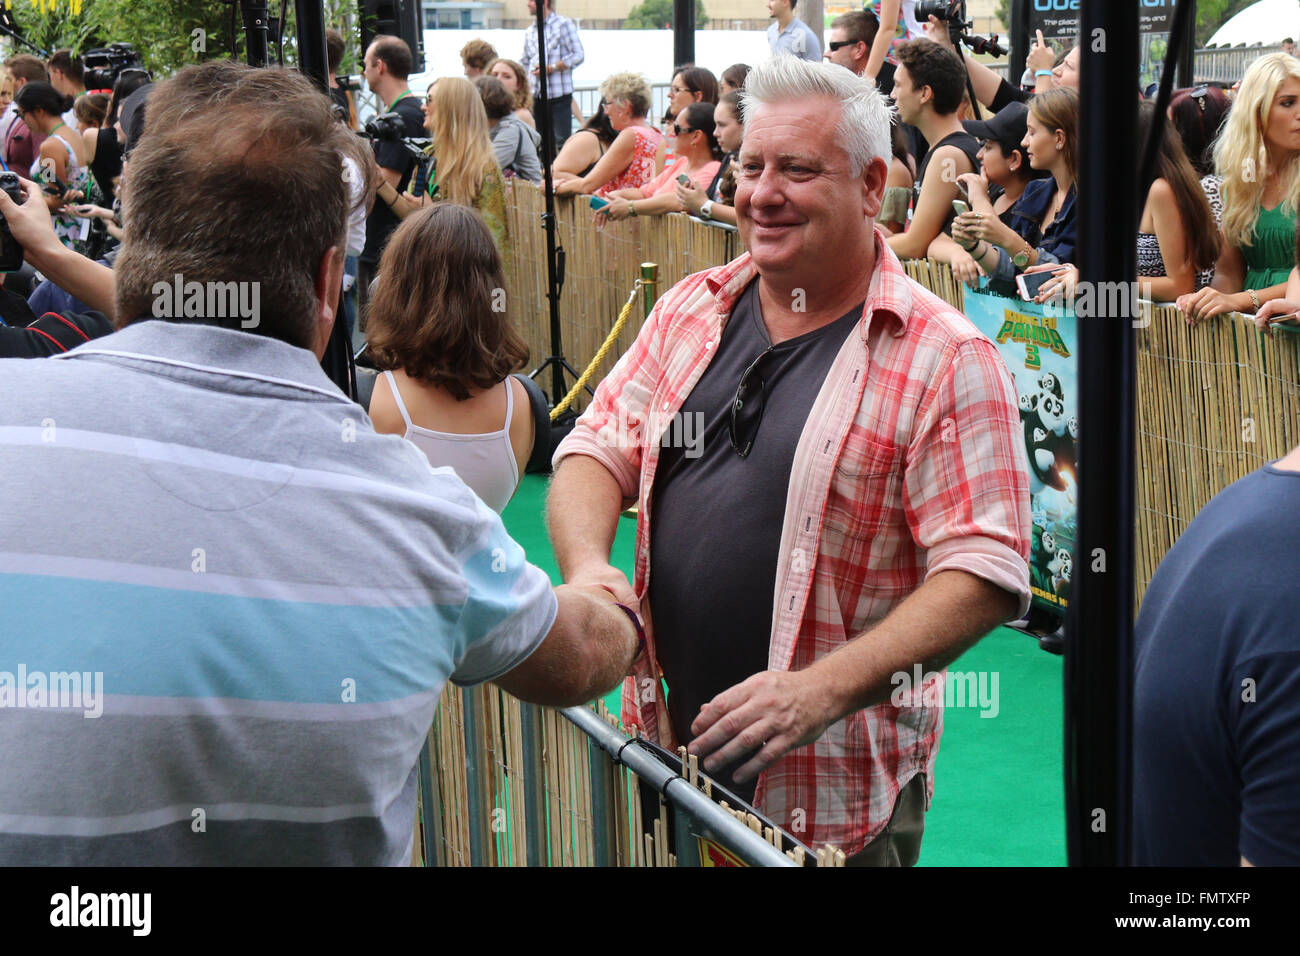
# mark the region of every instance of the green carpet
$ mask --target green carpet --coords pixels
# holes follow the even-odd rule
[[[953,664],[949,671],[997,673],[997,716],[982,717],[979,707],[948,707],[937,763],[934,800],[927,815],[920,866],[1063,866],[1065,862],[1062,658],[1040,651],[1035,640],[1003,627],[992,633]],[[533,562],[560,581],[542,518],[547,479],[529,474],[504,514],[505,525]],[[622,519],[613,551],[613,563],[632,575],[635,527],[631,519]],[[614,713],[620,708],[617,689],[605,701]]]

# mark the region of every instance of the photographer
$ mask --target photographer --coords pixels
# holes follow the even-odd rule
[[[375,432],[318,365],[331,333],[342,273],[348,198],[339,157],[358,148],[312,83],[296,73],[216,60],[181,70],[150,98],[148,129],[131,157],[126,240],[114,276],[58,244],[34,185],[21,205],[0,195],[0,211],[39,269],[83,284],[86,302],[116,302],[118,331],[100,342],[44,362],[0,362],[0,481],[58,491],[59,508],[10,502],[0,509],[0,537],[12,554],[0,578],[12,627],[0,628],[0,660],[72,660],[90,650],[107,695],[93,734],[61,708],[11,708],[0,723],[0,751],[8,767],[79,766],[75,785],[38,773],[0,775],[5,821],[0,864],[409,865],[416,806],[418,760],[443,685],[492,682],[520,698],[549,706],[575,706],[602,694],[627,673],[639,646],[635,615],[598,586],[552,587],[490,510],[450,469],[432,470],[412,444]],[[231,281],[263,290],[252,320],[205,305],[201,315],[153,320],[176,275],[198,288]],[[202,837],[191,828],[194,807],[207,808]]]
[[[981,104],[996,113],[1012,102],[1027,102],[1034,95],[1060,86],[1078,90],[1079,51],[1076,45],[1059,61],[1039,30],[1026,58],[1027,69],[1032,70],[1036,85],[1033,93],[1022,91],[969,55],[962,57],[976,96]],[[950,50],[954,48],[947,23],[931,15],[924,27],[926,37]]]
[[[405,137],[424,137],[424,118],[419,100],[410,90],[407,82],[413,63],[410,47],[400,37],[382,36],[375,39],[366,51],[364,77],[367,84],[383,105],[381,113],[398,113],[404,125]],[[370,282],[374,276],[385,243],[399,221],[389,204],[381,201],[375,203],[366,223],[366,242],[358,263],[358,287],[363,323],[365,302]],[[416,163],[402,142],[383,140],[373,144],[382,185],[400,193],[407,188]]]

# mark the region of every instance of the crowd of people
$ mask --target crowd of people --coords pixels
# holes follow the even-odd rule
[[[68,671],[91,653],[116,718],[89,730],[39,706],[5,715],[0,740],[7,763],[94,765],[83,787],[20,773],[0,776],[0,862],[404,862],[410,858],[417,758],[444,683],[494,682],[519,698],[549,705],[584,703],[625,679],[622,720],[669,749],[688,743],[715,779],[809,841],[844,847],[851,865],[912,865],[918,858],[943,721],[942,670],[983,635],[1028,611],[1031,526],[1022,419],[999,351],[959,313],[909,280],[899,258],[941,259],[965,282],[1050,271],[1040,300],[1076,284],[1079,51],[1035,43],[1020,86],[953,52],[943,24],[911,24],[905,43],[868,11],[837,17],[824,54],[785,0],[770,0],[772,59],[715,73],[694,63],[674,71],[666,116],[656,118],[647,79],[630,71],[605,78],[599,110],[574,133],[573,71],[585,56],[576,26],[545,5],[546,50],[528,33],[518,62],[475,40],[461,51],[466,73],[411,91],[412,52],[399,37],[377,37],[363,53],[365,83],[406,135],[362,140],[346,89],[322,94],[295,72],[208,61],[160,82],[126,70],[107,94],[82,89],[77,58],[13,56],[5,64],[0,159],[23,174],[21,202],[0,191],[0,211],[40,282],[29,294],[4,288],[0,355],[52,359],[4,362],[0,374],[0,480],[62,490],[85,525],[50,507],[1,511],[9,619],[0,649]],[[511,180],[537,181],[548,163],[559,195],[590,196],[599,222],[682,212],[737,227],[746,252],[669,288],[556,452],[546,519],[563,586],[528,561],[499,519],[543,434],[530,411],[526,347],[504,301]],[[1300,311],[1295,231],[1300,172],[1300,60],[1274,53],[1253,62],[1235,91],[1200,85],[1173,98],[1136,250],[1150,291],[1200,320],[1235,309],[1269,319]],[[1198,827],[1195,848],[1167,822],[1144,816],[1140,862],[1296,862],[1294,811],[1272,797],[1293,787],[1300,761],[1235,763],[1241,746],[1295,739],[1297,728],[1271,700],[1224,730],[1222,780],[1264,780],[1263,796],[1222,791],[1248,824]],[[355,322],[377,376],[366,416],[319,367],[336,321]],[[1153,581],[1146,655],[1173,627],[1204,630],[1224,612],[1182,613],[1172,572]],[[609,557],[621,512],[639,503],[633,577]],[[1276,664],[1296,651],[1252,629],[1233,660]],[[206,302],[151,322],[173,283],[209,289]],[[253,287],[252,314],[213,308],[212,286]],[[659,442],[672,418],[701,423],[695,446]],[[1151,689],[1135,733],[1181,705]],[[894,674],[927,673],[911,704],[894,700]],[[1160,759],[1190,794],[1194,773],[1170,751]],[[90,221],[106,222],[107,250],[88,249]],[[1269,477],[1295,483],[1296,452]],[[330,34],[331,75],[345,54],[341,35]],[[208,807],[203,839],[190,827],[193,806]]]

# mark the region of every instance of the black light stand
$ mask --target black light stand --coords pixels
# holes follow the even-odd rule
[[[567,371],[576,381],[579,373],[564,359],[559,304],[564,278],[564,249],[557,246],[554,187],[551,168],[554,157],[554,130],[549,112],[544,3],[538,0],[536,8],[538,55],[538,91],[543,115],[539,117],[544,150],[543,173],[546,210],[542,217],[542,223],[547,239],[547,294],[549,310],[551,353],[528,376],[532,380],[549,367],[552,375],[550,400],[552,407],[560,402],[566,393],[563,374]]]

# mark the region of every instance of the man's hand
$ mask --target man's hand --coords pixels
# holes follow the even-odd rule
[[[951,51],[954,49],[949,32],[947,23],[931,15],[926,23],[922,25],[923,32],[927,38]]]
[[[613,596],[616,603],[625,604],[640,615],[640,607],[634,590],[623,572],[609,564],[593,564],[575,570],[572,574],[567,577],[566,583],[577,586],[601,588]]]
[[[731,773],[736,782],[746,782],[789,752],[812,743],[840,716],[831,711],[828,695],[815,678],[806,671],[785,672],[768,670],[755,675],[722,693],[706,704],[691,726],[691,733],[696,735],[688,746],[689,752],[705,757],[704,767],[711,771],[727,766],[750,753],[752,759]]]
[[[1055,54],[1051,47],[1044,41],[1041,29],[1036,31],[1036,39],[1026,57],[1026,66],[1034,71],[1041,70],[1052,70],[1055,62]]]
[[[32,181],[19,177],[24,194],[24,202],[20,205],[14,203],[7,193],[0,191],[0,210],[13,236],[23,247],[25,259],[36,269],[41,270],[44,259],[63,248],[53,229],[51,214],[40,187]]]

